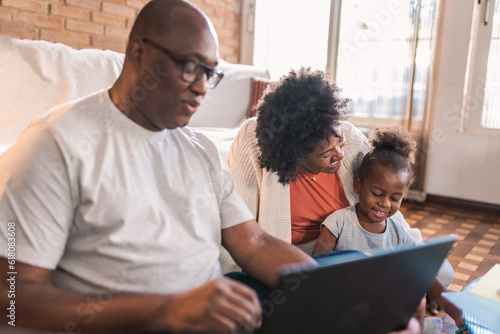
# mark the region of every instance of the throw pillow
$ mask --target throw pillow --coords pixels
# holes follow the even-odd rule
[[[256,107],[260,99],[264,94],[264,92],[269,85],[273,81],[269,79],[261,77],[251,77],[251,89],[250,102],[247,114],[247,119],[252,117],[257,116],[257,112]]]

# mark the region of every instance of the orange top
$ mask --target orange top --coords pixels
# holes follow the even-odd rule
[[[333,174],[321,173],[315,175],[308,172],[303,172],[295,182],[290,182],[290,199],[291,211],[292,233],[292,244],[301,244],[318,238],[321,224],[327,216],[336,210],[349,206],[349,203],[345,195],[338,172]]]

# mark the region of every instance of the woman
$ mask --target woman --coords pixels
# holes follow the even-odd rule
[[[353,176],[363,157],[371,148],[366,137],[353,124],[343,121],[348,113],[347,107],[348,99],[341,97],[339,88],[329,80],[323,71],[302,68],[297,71],[293,70],[269,87],[257,107],[258,117],[247,120],[242,126],[232,145],[226,161],[237,189],[264,230],[275,237],[294,244],[311,255],[323,219],[334,211],[356,203],[358,199],[353,188]],[[419,229],[411,229],[399,211],[393,217],[414,237],[417,243],[423,241]],[[241,270],[223,249],[221,259],[224,273]],[[447,286],[453,278],[453,270],[447,261],[440,274],[441,279]]]

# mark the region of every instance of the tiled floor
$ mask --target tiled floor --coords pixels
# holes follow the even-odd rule
[[[455,270],[454,280],[447,289],[451,291],[460,291],[475,279],[485,274],[491,267],[500,262],[500,213],[487,213],[437,204],[425,204],[409,202],[404,202],[402,206],[401,211],[410,225],[420,229],[424,239],[454,233],[458,234],[458,241],[447,258]],[[445,315],[442,320],[447,324],[453,323],[451,318]]]

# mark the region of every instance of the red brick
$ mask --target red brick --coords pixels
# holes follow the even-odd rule
[[[22,22],[14,21],[8,21],[0,20],[0,31],[5,34],[10,36],[10,37],[22,39],[38,39],[39,32],[37,28],[32,25],[28,25]]]
[[[0,20],[11,20],[13,14],[18,12],[17,10],[13,8],[0,6]]]
[[[110,14],[103,13],[97,12],[92,12],[92,21],[99,23],[102,23],[108,25],[113,25],[117,26],[126,27],[126,24],[127,18]]]
[[[108,2],[103,2],[102,7],[102,12],[113,14],[130,18],[135,18],[136,14],[136,9],[134,8],[123,5],[116,4]]]
[[[93,35],[92,38],[92,46],[97,48],[113,50],[113,51],[122,52],[122,53],[125,51],[127,40],[119,37],[109,36],[97,35]]]
[[[233,48],[238,48],[240,45],[238,38],[233,37],[231,38],[222,38],[224,45]]]
[[[231,13],[227,11],[221,10],[216,9],[214,15],[217,17],[224,18],[222,19],[229,20],[235,20],[236,16],[234,13]]]
[[[126,23],[127,28],[130,28],[130,30],[133,26],[135,22],[135,19],[129,18],[125,19],[127,20],[127,25]]]
[[[222,58],[224,59],[226,58],[222,57],[223,54],[233,54],[233,48],[225,45],[226,44],[220,44],[219,47],[219,51],[221,55]]]
[[[125,28],[113,26],[105,26],[105,35],[119,37],[124,39],[128,39],[130,33],[130,29],[129,28]]]
[[[56,43],[63,43],[70,46],[75,47],[82,45],[90,45],[90,36],[87,34],[77,32],[63,31],[58,31],[43,29],[41,31],[40,39]]]
[[[66,29],[69,30],[84,32],[95,34],[103,34],[104,32],[104,26],[101,24],[96,23],[71,19],[67,19],[66,22]]]
[[[213,7],[216,9],[223,10],[225,7],[225,1],[221,0],[206,0],[202,1],[208,6]]]
[[[240,47],[240,43],[239,38],[232,38],[234,39],[230,39],[227,41],[227,45],[234,48],[235,49],[239,48]]]
[[[241,4],[239,3],[231,2],[226,4],[225,9],[229,12],[236,14],[240,14],[241,12]]]
[[[46,15],[24,11],[14,14],[13,15],[13,20],[18,21],[24,22],[29,24],[33,24],[38,27],[55,29],[58,30],[62,30],[64,26],[64,21],[62,18],[52,17]]]
[[[230,21],[228,20],[224,22],[224,28],[233,30],[234,31],[238,32],[240,31],[241,23],[238,21]]]
[[[17,8],[23,10],[37,12],[43,12],[48,13],[49,9],[49,3],[45,3],[37,1],[23,0],[2,0],[2,5],[6,7],[12,7]]]
[[[72,5],[83,8],[89,9],[95,11],[99,11],[101,8],[101,1],[97,0],[66,0],[66,4],[68,5]]]
[[[236,39],[238,33],[239,32],[232,29],[227,29],[229,28],[221,27],[223,28],[218,28],[217,31],[218,36],[223,39],[226,40]]]
[[[141,9],[151,0],[126,0],[126,5],[140,10]]]
[[[90,44],[78,44],[73,46],[72,47],[79,50],[84,49],[97,49]]]
[[[224,60],[231,63],[239,63],[239,56],[233,55],[225,55],[227,56],[223,57]]]
[[[224,23],[224,19],[220,17],[214,16],[210,17],[210,18],[217,32],[219,27],[223,27]]]
[[[39,0],[36,2],[40,2],[47,3],[60,5],[64,4],[64,1],[66,0]]]
[[[105,1],[118,4],[125,4],[125,0],[105,0]]]
[[[212,7],[207,5],[199,5],[198,8],[204,12],[207,16],[211,17],[215,12],[215,8]]]
[[[85,9],[78,7],[72,6],[56,5],[52,5],[51,8],[51,14],[56,15],[73,18],[77,19],[88,20],[90,19],[90,10]]]

